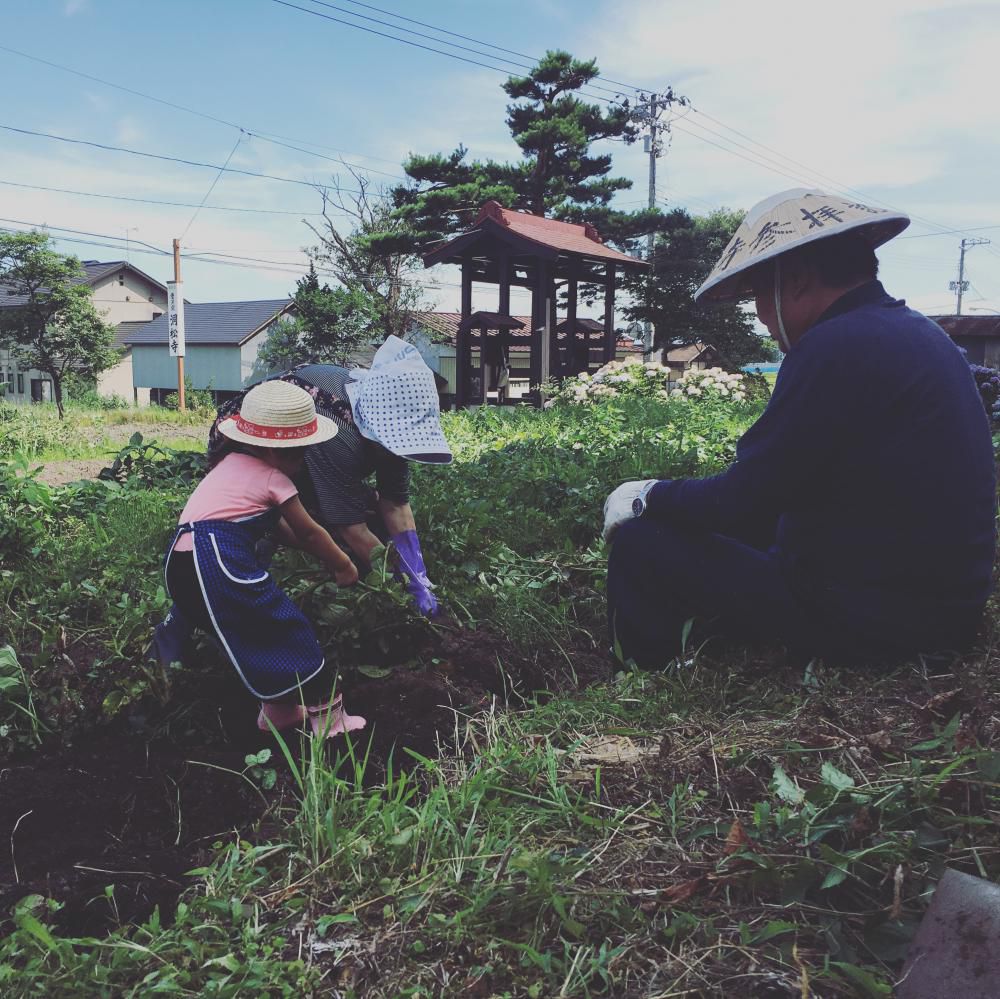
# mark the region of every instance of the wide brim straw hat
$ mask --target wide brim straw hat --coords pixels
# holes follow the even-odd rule
[[[710,302],[737,301],[753,296],[748,272],[761,263],[816,240],[853,232],[874,249],[896,236],[910,224],[910,218],[901,212],[872,206],[814,189],[797,188],[785,191],[763,200],[750,209],[707,278],[694,295],[695,300]]]
[[[308,392],[298,386],[275,379],[256,386],[245,395],[238,414],[221,422],[218,431],[234,441],[258,446],[280,448],[301,447],[321,443],[334,437],[339,429],[333,420],[316,413],[314,401]]]

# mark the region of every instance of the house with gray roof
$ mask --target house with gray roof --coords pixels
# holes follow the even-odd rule
[[[83,272],[77,282],[89,284],[94,306],[106,322],[116,326],[142,324],[166,312],[167,289],[163,283],[126,261],[102,261],[88,260],[82,262]],[[4,385],[6,400],[17,403],[48,400],[52,399],[50,378],[46,373],[20,367],[9,351],[0,350],[0,380]],[[136,392],[133,386],[131,354],[118,337],[115,345],[123,349],[123,355],[118,364],[98,376],[97,391],[102,396],[118,395],[130,402],[148,403],[148,396]],[[13,294],[6,288],[0,286],[0,308],[15,308],[25,303],[24,296]]]
[[[260,349],[276,321],[293,315],[294,303],[290,298],[271,300],[185,304],[185,375],[194,389],[212,391],[218,404],[272,372],[261,365],[258,357]],[[167,316],[162,315],[146,323],[126,323],[118,328],[118,338],[131,351],[133,383],[136,390],[148,391],[152,402],[161,403],[168,394],[177,391],[177,360],[169,354]]]

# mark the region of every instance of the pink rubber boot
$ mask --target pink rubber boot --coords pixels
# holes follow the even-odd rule
[[[367,720],[361,716],[348,715],[344,710],[342,703],[342,695],[338,695],[326,704],[310,706],[307,709],[310,724],[314,736],[330,738],[337,735],[364,728]]]
[[[275,729],[282,731],[301,725],[307,717],[307,712],[303,705],[268,702],[261,702],[261,708],[257,721],[257,727],[264,732],[270,731],[268,720],[272,723]]]

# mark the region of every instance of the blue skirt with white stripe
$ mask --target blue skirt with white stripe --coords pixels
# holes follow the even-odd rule
[[[180,524],[166,556],[165,573],[176,539],[186,532],[193,535],[195,567],[204,602],[216,634],[234,667],[251,693],[264,701],[288,695],[323,670],[324,656],[309,621],[272,579],[269,572],[259,564],[255,552],[256,541],[272,529],[280,513],[274,510],[245,521],[202,521]]]

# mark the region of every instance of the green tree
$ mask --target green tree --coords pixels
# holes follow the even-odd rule
[[[0,234],[0,289],[18,301],[0,310],[0,345],[10,350],[19,365],[35,368],[50,375],[59,416],[63,418],[63,383],[67,374],[72,372],[83,377],[93,377],[115,364],[121,355],[113,346],[114,327],[104,322],[93,304],[89,286],[82,281],[85,272],[77,259],[57,253],[51,248],[49,235],[33,231],[24,233]]]
[[[615,194],[633,186],[627,178],[610,176],[612,161],[610,154],[592,155],[589,147],[597,140],[613,139],[632,144],[639,134],[633,110],[626,101],[603,108],[580,98],[577,92],[600,74],[595,60],[581,61],[562,51],[550,51],[526,77],[510,77],[502,86],[513,102],[507,106],[507,125],[524,158],[514,163],[467,159],[468,150],[461,144],[451,154],[411,155],[403,167],[411,181],[392,190],[396,218],[406,224],[398,231],[370,238],[369,245],[382,252],[419,252],[468,228],[484,201],[496,200],[504,206],[571,221],[586,221],[596,226],[605,238],[625,247],[633,239],[648,232],[658,216],[658,211],[621,212],[609,205]]]
[[[378,329],[378,316],[372,301],[362,290],[340,287],[332,288],[326,283],[320,284],[314,267],[310,266],[309,273],[298,281],[294,298],[295,316],[275,322],[260,350],[257,361],[259,373],[285,369],[304,362],[344,364],[352,351],[372,340],[374,331]]]
[[[372,324],[367,339],[380,341],[392,334],[402,337],[407,330],[411,314],[423,307],[422,290],[416,282],[406,279],[409,272],[423,267],[418,258],[407,249],[376,247],[382,238],[391,243],[404,228],[404,221],[394,215],[388,191],[372,191],[369,178],[345,164],[355,186],[347,192],[337,184],[321,189],[323,222],[319,225],[307,224],[319,242],[307,251],[313,263],[330,272],[341,286],[357,300],[368,299]],[[349,220],[350,231],[345,233],[331,217],[332,211]],[[306,316],[304,302],[299,311],[300,316]]]
[[[655,240],[652,274],[627,277],[626,282],[635,303],[624,310],[629,319],[653,323],[655,347],[666,349],[700,342],[714,345],[735,369],[752,361],[771,360],[775,351],[770,341],[758,335],[752,316],[739,305],[697,304],[693,297],[742,220],[743,213],[720,208],[706,216],[692,216],[682,209],[675,209],[662,217]]]

